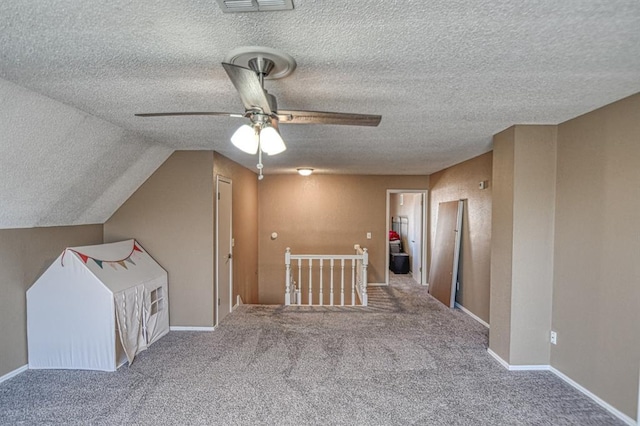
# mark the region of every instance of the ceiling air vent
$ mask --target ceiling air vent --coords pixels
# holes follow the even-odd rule
[[[223,12],[228,13],[249,12],[268,11],[293,10],[293,0],[217,0],[218,3]]]

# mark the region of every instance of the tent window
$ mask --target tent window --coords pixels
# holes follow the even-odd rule
[[[151,291],[151,315],[153,315],[160,311],[164,310],[164,296],[162,287],[158,287],[158,288]]]

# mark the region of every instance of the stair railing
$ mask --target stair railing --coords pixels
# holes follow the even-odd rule
[[[290,247],[285,250],[285,305],[303,305],[303,298],[307,299],[304,304],[314,306],[325,306],[325,290],[329,289],[328,300],[328,306],[346,306],[345,299],[350,298],[350,306],[367,306],[367,283],[368,251],[355,244],[354,248],[356,253],[352,255],[332,255],[292,254]],[[350,283],[345,274],[350,271]],[[314,277],[318,280],[314,284]]]

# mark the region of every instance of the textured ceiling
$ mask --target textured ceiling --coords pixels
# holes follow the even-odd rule
[[[235,14],[223,14],[214,0],[130,1],[93,2],[77,0],[3,0],[0,4],[0,77],[67,106],[37,108],[26,118],[41,131],[35,135],[13,127],[6,100],[19,89],[3,85],[0,125],[16,137],[0,142],[0,150],[17,164],[5,169],[6,159],[2,159],[0,196],[4,205],[9,190],[4,180],[32,179],[26,186],[25,203],[38,198],[38,179],[55,182],[63,176],[49,166],[34,176],[27,173],[42,166],[42,156],[71,149],[65,136],[33,140],[55,130],[60,120],[76,135],[79,146],[67,154],[75,157],[62,165],[79,168],[83,184],[97,189],[77,203],[74,222],[98,221],[111,213],[164,158],[171,149],[213,149],[252,169],[257,159],[233,148],[228,138],[243,120],[221,117],[194,117],[136,118],[133,113],[169,111],[242,111],[241,101],[220,64],[228,52],[240,46],[261,45],[281,50],[295,57],[299,67],[286,79],[266,82],[266,88],[277,97],[280,108],[379,114],[383,120],[378,128],[338,126],[280,126],[289,150],[265,160],[265,173],[289,172],[304,164],[325,173],[428,174],[490,150],[492,135],[511,125],[525,123],[558,123],[640,91],[640,1],[632,0],[451,1],[374,1],[294,0],[294,11]],[[66,216],[64,193],[46,202],[48,220],[39,207],[12,200],[19,210],[34,209],[34,219],[24,221],[11,211],[0,226],[59,223],[52,216]],[[113,165],[114,170],[93,174],[89,170],[98,163]],[[80,188],[81,183],[70,176],[66,175],[67,184]],[[91,135],[81,144],[83,125]],[[30,111],[28,99],[20,105]],[[64,119],[65,107],[73,117]],[[84,125],[73,124],[83,116]]]

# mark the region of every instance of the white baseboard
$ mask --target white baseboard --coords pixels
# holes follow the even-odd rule
[[[216,327],[215,326],[211,327],[197,326],[170,326],[170,331],[214,331]]]
[[[489,354],[491,356],[505,368],[508,370],[510,370],[510,365],[492,350],[489,348],[488,347],[487,351]]]
[[[237,295],[236,302],[236,304],[232,307],[232,311],[233,311],[239,306],[244,304],[240,295]]]
[[[25,371],[28,369],[28,364],[20,367],[0,377],[0,383],[1,383],[12,378]]]
[[[372,286],[370,287],[377,286],[389,286],[385,283],[384,282],[380,283],[367,283],[367,287]]]
[[[550,371],[570,385],[584,394],[593,400],[612,414],[627,424],[631,426],[635,426],[640,424],[633,419],[611,405],[578,383],[555,368],[553,367],[549,367],[549,371]]]
[[[549,371],[591,399],[603,408],[627,424],[627,425],[634,426],[640,425],[640,418],[638,422],[620,411],[573,380],[552,366],[546,365],[510,365],[494,352],[490,349],[487,349],[488,353],[500,363],[504,367],[510,371],[523,371],[528,370]]]
[[[463,306],[456,302],[455,303],[455,307],[459,309],[465,313],[470,316],[478,322],[483,325],[487,328],[490,329],[490,325],[479,317],[467,309]]]

